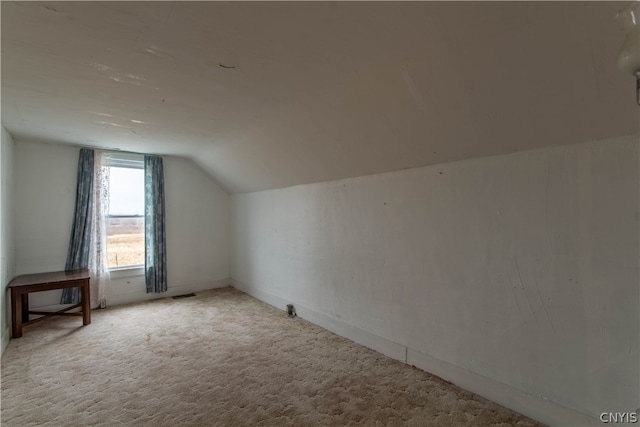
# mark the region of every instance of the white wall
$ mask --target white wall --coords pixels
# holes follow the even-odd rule
[[[167,249],[168,283],[169,291],[165,294],[147,294],[143,275],[112,280],[111,290],[107,295],[108,304],[119,304],[155,298],[159,295],[165,296],[182,294],[229,285],[230,271],[229,249],[231,236],[230,205],[229,195],[225,192],[194,163],[186,159],[164,156]]]
[[[0,222],[1,226],[0,237],[0,319],[1,349],[3,353],[10,339],[10,313],[6,287],[13,278],[15,273],[15,239],[13,223],[14,219],[13,211],[14,193],[14,142],[11,135],[6,131],[4,127],[0,126],[1,137],[0,156],[0,185],[1,189],[0,206]]]
[[[107,304],[112,305],[180,294],[227,285],[229,281],[230,203],[229,196],[223,191],[191,161],[180,158],[164,156],[166,207],[168,292],[161,294],[146,294],[142,269],[132,274],[115,274],[110,287],[106,292]],[[21,141],[16,142],[16,274],[24,274],[60,270],[64,268],[73,215],[77,175],[78,147]],[[54,305],[58,303],[60,291],[31,294],[30,302],[34,307]]]
[[[395,357],[426,369],[547,423],[558,424],[595,422],[602,411],[635,411],[639,405],[639,211],[638,136],[464,161],[352,179],[232,196],[233,228],[232,277],[238,287],[283,309],[286,302],[295,304],[300,315]]]

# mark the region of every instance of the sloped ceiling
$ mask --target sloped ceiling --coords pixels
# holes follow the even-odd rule
[[[634,80],[615,69],[615,56],[624,36],[612,18],[626,3],[600,2],[498,2],[494,3],[376,2],[2,2],[2,122],[16,139],[39,140],[190,157],[230,192],[244,192],[329,180],[547,146],[566,144],[638,132],[638,108],[635,104]]]

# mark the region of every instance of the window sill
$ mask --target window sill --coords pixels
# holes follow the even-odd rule
[[[145,272],[144,266],[140,265],[139,266],[135,266],[114,268],[110,269],[110,277],[113,279],[123,278],[126,277],[143,276]]]

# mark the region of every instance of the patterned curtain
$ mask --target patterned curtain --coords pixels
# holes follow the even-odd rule
[[[89,267],[91,278],[91,306],[96,307],[100,306],[105,308],[106,304],[105,290],[108,286],[110,282],[110,274],[108,265],[107,246],[107,220],[109,213],[109,187],[110,169],[106,163],[106,153],[96,149],[94,159],[93,194],[92,201],[91,242],[90,246]]]
[[[82,269],[87,269],[89,265],[89,256],[91,236],[91,230],[94,166],[94,150],[82,148],[80,152],[78,166],[78,176],[76,194],[75,212],[73,222],[65,269],[67,271]],[[68,288],[63,290],[61,304],[80,303],[80,293],[78,288]]]
[[[147,293],[154,292],[158,293],[167,291],[166,244],[165,219],[165,207],[163,165],[162,158],[157,156],[144,156],[145,174],[145,274]]]

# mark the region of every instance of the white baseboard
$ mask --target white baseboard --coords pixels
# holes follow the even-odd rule
[[[159,294],[135,293],[130,293],[114,295],[108,297],[108,306],[120,305],[134,303],[186,294],[194,292],[198,292],[230,286],[232,280],[228,278],[214,281],[199,282],[180,285],[170,287],[167,292]],[[2,333],[1,338],[1,354],[3,354],[10,340],[10,329],[9,325]],[[32,307],[48,311],[54,311],[64,306],[59,305],[46,305],[48,306]]]
[[[231,284],[231,278],[220,279],[220,280],[201,282],[197,282],[179,285],[173,285],[168,288],[167,292],[159,293],[131,292],[133,293],[120,293],[116,295],[107,295],[107,306],[113,306],[140,302],[186,294],[194,292],[198,292],[230,286]]]
[[[440,377],[466,390],[548,425],[555,426],[580,426],[603,425],[600,421],[586,414],[571,409],[559,404],[525,392],[519,389],[475,373],[413,349],[407,347],[407,363]]]
[[[231,278],[228,282],[234,287],[264,302],[284,311],[287,304],[294,304],[298,316],[328,330],[381,353],[387,356],[414,366],[440,377],[462,388],[543,423],[554,426],[579,426],[604,425],[598,420],[590,416],[508,385],[470,371],[377,335],[281,297],[243,283]]]
[[[292,301],[288,301],[272,294],[248,286],[236,280],[230,279],[232,286],[244,292],[277,308],[286,310],[286,304],[293,303],[298,316],[334,333],[347,338],[357,343],[375,350],[387,356],[397,360],[405,361],[406,352],[405,347],[401,345],[326,315],[301,305]]]
[[[141,302],[169,297],[219,288],[226,287],[231,285],[231,279],[227,278],[219,280],[189,283],[178,285],[171,285],[165,293],[147,293],[143,291],[125,292],[120,292],[106,296],[107,306],[114,306]],[[31,307],[47,311],[57,311],[65,306],[56,303],[52,305],[38,306]]]
[[[1,340],[1,348],[0,355],[3,354],[7,347],[9,343],[10,339],[10,326],[7,326],[3,332],[2,331]]]

